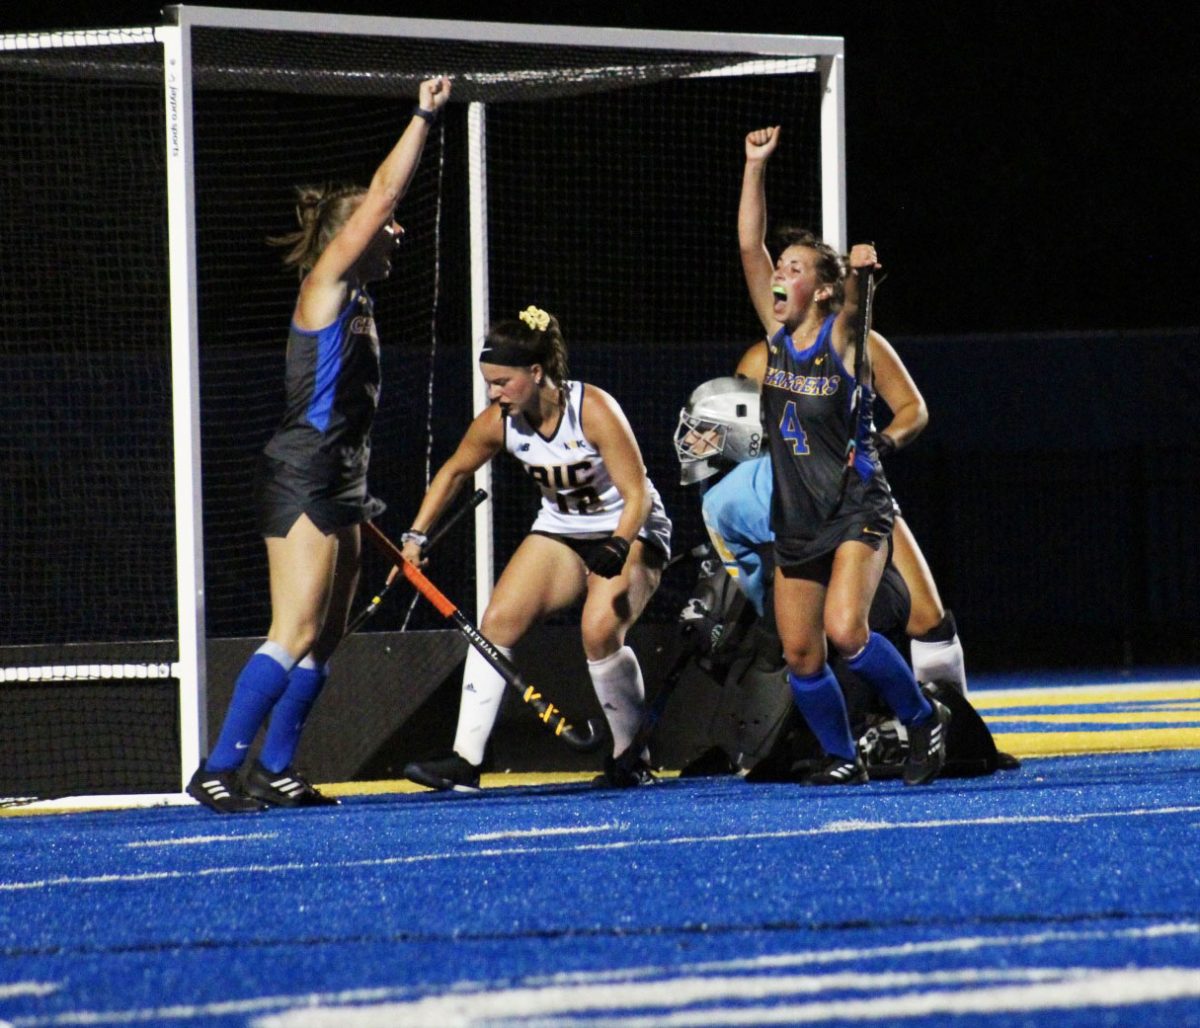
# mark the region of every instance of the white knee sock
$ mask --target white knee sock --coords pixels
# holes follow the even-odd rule
[[[624,645],[614,653],[597,661],[588,661],[589,674],[612,734],[614,756],[621,754],[632,742],[641,721],[645,706],[645,688],[640,666],[632,649]]]
[[[956,633],[951,640],[935,642],[922,642],[914,639],[910,641],[911,656],[915,677],[921,683],[944,682],[953,684],[962,695],[967,695],[967,686],[963,648]]]
[[[505,688],[505,680],[475,648],[470,647],[464,669],[454,751],[473,765],[482,764],[485,749],[496,719]],[[496,646],[505,657],[511,658],[512,650],[506,647]]]

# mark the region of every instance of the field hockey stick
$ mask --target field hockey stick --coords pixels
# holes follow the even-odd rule
[[[685,608],[683,626],[680,633],[681,648],[672,665],[663,675],[657,692],[644,711],[629,746],[615,757],[614,762],[618,770],[631,771],[640,763],[642,753],[648,745],[687,666],[697,656],[697,649],[691,643],[703,615],[709,612],[701,608],[692,619],[688,619],[688,612],[697,601],[692,599]],[[689,549],[679,552],[668,561],[666,567],[670,567],[682,560],[700,558],[711,552],[711,544],[705,541]]]
[[[870,415],[865,398],[864,380],[871,375],[869,352],[869,341],[872,328],[875,281],[873,270],[859,267],[855,272],[859,284],[860,302],[856,331],[855,378],[856,382],[851,405],[853,420],[851,432],[847,445],[841,485],[843,492],[856,461],[859,438],[865,438],[870,431]]]
[[[372,523],[366,522],[362,527],[370,539],[395,565],[405,577],[446,619],[450,620],[484,658],[536,713],[537,717],[571,748],[580,752],[592,752],[603,743],[605,736],[592,721],[586,722],[582,731],[573,726],[560,709],[546,699],[532,686],[525,683],[515,665],[488,640],[448,597],[443,594],[415,565],[404,559],[402,550]]]
[[[480,505],[487,497],[487,491],[478,488],[468,501],[460,506],[444,519],[421,549],[422,555],[426,553],[469,511]],[[395,581],[390,576],[381,589],[374,595],[370,601],[347,626],[343,634],[343,638],[356,633],[376,612]]]
[[[685,645],[663,677],[658,690],[653,699],[644,711],[638,727],[628,747],[614,758],[615,768],[619,771],[632,772],[641,762],[643,752],[647,747],[682,676],[683,672],[694,656],[692,648]],[[684,640],[695,631],[695,626],[689,625],[683,630]]]

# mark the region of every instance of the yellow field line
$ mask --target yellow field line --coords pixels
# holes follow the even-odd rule
[[[993,711],[984,718],[990,728],[998,723],[1021,722],[1052,723],[1074,723],[1078,724],[1099,723],[1123,724],[1160,722],[1165,723],[1194,723],[1200,729],[1200,708],[1195,708],[1190,711],[1139,710],[1118,712],[1039,713],[1011,714]]]
[[[1127,731],[1022,733],[992,732],[998,749],[1018,757],[1032,757],[1184,749],[1200,749],[1200,728],[1183,729],[1132,729]]]
[[[1161,700],[1200,700],[1200,681],[1139,684],[1119,684],[1073,687],[1033,687],[1026,689],[972,690],[969,695],[970,702],[979,711],[1018,707],[1060,706],[1118,702],[1137,703]]]

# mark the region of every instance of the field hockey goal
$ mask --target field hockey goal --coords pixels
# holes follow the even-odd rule
[[[734,223],[745,132],[764,124],[784,124],[786,137],[770,173],[772,211],[845,244],[842,40],[822,37],[732,35],[343,16],[174,6],[157,27],[0,37],[0,280],[6,497],[0,525],[0,803],[165,801],[180,795],[224,709],[231,669],[258,643],[269,619],[264,548],[255,530],[251,482],[258,457],[282,410],[283,343],[297,284],[264,240],[290,229],[294,185],[366,180],[408,120],[420,80],[439,73],[453,78],[452,102],[430,136],[419,172],[398,213],[407,235],[391,279],[375,290],[385,386],[374,438],[371,489],[390,504],[381,524],[396,535],[408,525],[429,478],[485,401],[473,365],[489,321],[535,304],[557,314],[570,347],[572,374],[612,391],[627,412],[682,543],[701,532],[697,501],[681,489],[671,441],[678,410],[695,383],[728,371],[758,330],[741,282]],[[348,649],[318,709],[323,727],[305,739],[308,771],[319,781],[350,775],[373,744],[462,658],[436,613],[406,600],[381,609],[362,645]],[[528,526],[534,495],[508,468],[480,472],[492,500],[437,558],[438,584],[468,609],[482,610],[496,571]],[[362,586],[364,602],[388,570],[367,553]],[[675,616],[667,589],[647,618]]]

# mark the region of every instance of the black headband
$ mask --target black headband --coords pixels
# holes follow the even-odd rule
[[[479,354],[479,361],[503,366],[526,367],[536,363],[541,363],[542,359],[538,354],[520,346],[509,343],[502,342],[493,344],[486,344]]]

